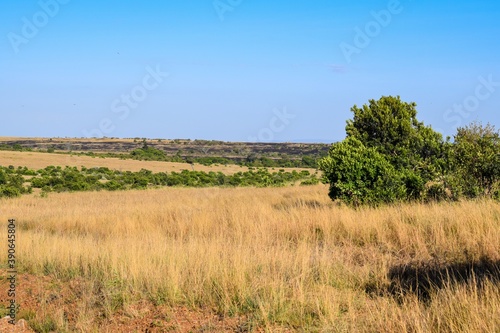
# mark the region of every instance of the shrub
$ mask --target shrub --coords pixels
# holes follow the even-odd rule
[[[131,158],[139,160],[165,161],[167,158],[166,154],[162,151],[158,149],[151,147],[150,147],[145,144],[144,143],[144,147],[133,150],[130,154]]]
[[[0,198],[3,197],[11,198],[20,196],[22,193],[22,192],[19,188],[12,186],[0,186]]]
[[[500,135],[490,123],[485,126],[475,122],[467,126],[458,129],[455,138],[452,155],[453,171],[456,177],[460,179],[462,194],[468,198],[475,198],[481,196],[490,196],[494,195],[494,186],[500,179]]]
[[[332,200],[340,199],[346,203],[352,205],[366,204],[375,205],[382,203],[389,203],[406,198],[406,188],[402,177],[383,155],[379,153],[376,149],[367,147],[360,141],[352,136],[342,142],[334,144],[329,151],[329,155],[318,162],[319,167],[324,173],[324,181],[330,184],[329,195]]]
[[[319,184],[319,179],[315,178],[317,177],[312,177],[312,178],[305,180],[300,183],[301,186],[308,186],[315,185]]]

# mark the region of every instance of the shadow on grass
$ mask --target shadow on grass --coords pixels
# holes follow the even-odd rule
[[[399,300],[406,295],[410,293],[416,294],[419,299],[424,302],[430,301],[432,291],[445,288],[452,285],[461,284],[475,285],[479,290],[483,287],[485,282],[489,281],[496,284],[500,283],[500,260],[492,260],[488,258],[483,258],[473,262],[452,263],[424,262],[418,262],[395,266],[391,267],[388,274],[390,284],[387,291]]]

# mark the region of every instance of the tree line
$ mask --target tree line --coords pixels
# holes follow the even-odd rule
[[[221,172],[210,172],[183,170],[179,172],[161,172],[155,173],[149,170],[143,169],[137,172],[112,170],[106,167],[92,168],[86,168],[51,166],[38,170],[34,170],[23,167],[10,167],[0,167],[0,197],[15,197],[25,194],[32,193],[34,188],[40,188],[44,194],[51,192],[64,192],[85,191],[143,189],[154,187],[170,186],[199,187],[212,187],[216,186],[229,187],[249,186],[258,187],[277,187],[298,182],[302,185],[313,185],[319,183],[319,179],[307,170],[287,172],[280,170],[276,172],[270,172],[266,169],[257,169],[226,175]]]

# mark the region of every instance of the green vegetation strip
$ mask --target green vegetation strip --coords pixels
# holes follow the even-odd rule
[[[111,170],[105,167],[93,168],[86,168],[51,166],[38,170],[33,170],[26,167],[0,166],[0,197],[15,197],[25,194],[32,193],[33,188],[40,188],[43,193],[56,192],[84,191],[142,189],[165,186],[208,187],[222,186],[229,187],[245,186],[264,187],[277,187],[301,181],[301,185],[311,185],[318,184],[319,180],[307,170],[287,172],[281,170],[272,173],[265,169],[252,170],[245,172],[239,172],[232,175],[226,175],[220,172],[184,171],[170,173],[162,172],[156,173],[143,169],[137,172]]]

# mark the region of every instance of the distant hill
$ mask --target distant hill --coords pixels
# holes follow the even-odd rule
[[[273,160],[287,160],[316,159],[327,154],[330,144],[322,143],[271,143],[229,142],[210,140],[173,139],[117,138],[97,138],[93,139],[83,138],[21,138],[5,137],[0,139],[0,148],[6,150],[24,150],[57,152],[129,154],[133,151],[145,145],[163,151],[166,155],[171,157],[175,156],[184,160],[220,157],[237,163],[263,158]]]

